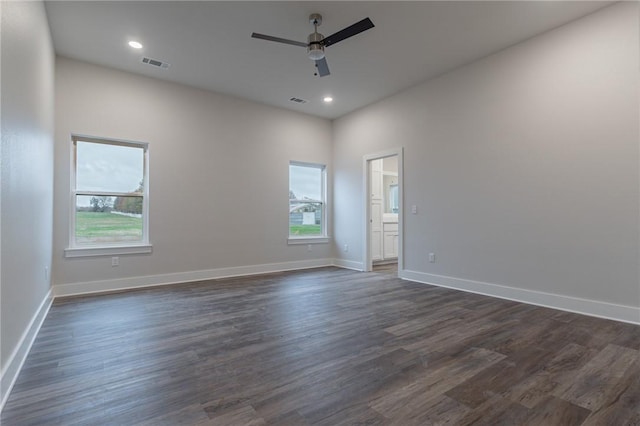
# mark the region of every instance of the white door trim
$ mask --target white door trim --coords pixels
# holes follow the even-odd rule
[[[398,216],[398,273],[400,274],[404,269],[404,252],[403,248],[404,232],[404,206],[403,183],[404,185],[403,147],[399,147],[373,153],[367,154],[363,156],[363,203],[364,207],[363,234],[363,270],[366,272],[372,270],[372,264],[370,244],[370,228],[371,212],[369,198],[370,198],[371,184],[370,179],[371,161],[388,157],[397,156],[398,162],[398,193],[400,210]]]

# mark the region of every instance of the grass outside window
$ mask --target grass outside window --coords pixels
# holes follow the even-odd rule
[[[290,225],[290,233],[289,231],[290,236],[317,236],[322,235],[322,230],[321,225]]]
[[[95,244],[121,242],[138,242],[142,241],[143,235],[143,221],[141,217],[132,217],[109,212],[92,212],[80,211],[76,213],[76,241],[80,244]]]

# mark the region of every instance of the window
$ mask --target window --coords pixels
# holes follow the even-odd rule
[[[73,160],[71,174],[71,188],[70,247],[65,252],[67,257],[151,252],[148,233],[148,145],[144,143],[129,142],[74,136],[72,140],[73,144]]]
[[[326,223],[326,193],[325,189],[326,183],[326,170],[325,165],[291,162],[289,166],[289,243],[298,243],[327,242]]]

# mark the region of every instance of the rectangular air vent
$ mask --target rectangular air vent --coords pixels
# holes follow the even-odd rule
[[[153,59],[147,57],[143,57],[141,60],[142,63],[146,64],[163,69],[165,69],[169,68],[170,64],[168,63]]]
[[[290,101],[301,104],[307,103],[307,101],[306,100],[294,97],[290,98]]]

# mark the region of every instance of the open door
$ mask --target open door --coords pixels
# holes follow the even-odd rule
[[[383,258],[383,200],[382,181],[383,159],[370,160],[370,199],[369,203],[371,211],[371,216],[369,221],[370,225],[370,236],[371,258],[372,262],[381,261]]]
[[[366,155],[363,159],[365,198],[364,196],[364,209],[365,213],[363,235],[363,249],[363,271],[372,271],[374,264],[384,264],[389,265],[397,262],[398,271],[403,270],[402,247],[403,212],[402,205],[403,194],[402,189],[403,152],[402,148]]]

